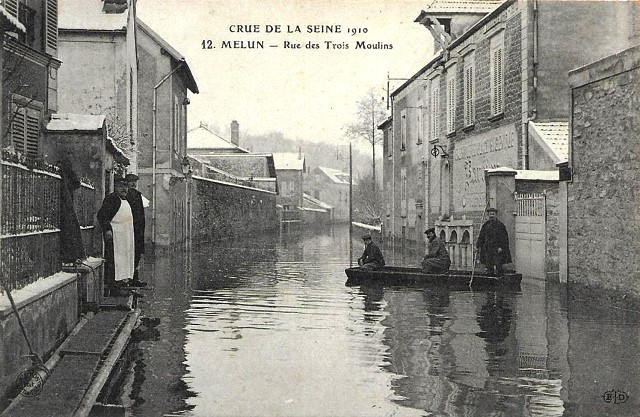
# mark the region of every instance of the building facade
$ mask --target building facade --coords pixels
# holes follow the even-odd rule
[[[137,173],[139,177],[138,190],[150,200],[150,205],[146,210],[147,221],[146,240],[161,246],[173,245],[188,239],[189,191],[187,149],[187,125],[188,91],[198,94],[197,85],[185,58],[141,20],[136,19],[137,36],[136,41],[139,69],[139,77],[137,85],[138,113],[137,128],[139,137]]]
[[[325,203],[333,207],[332,214],[332,220],[335,222],[349,222],[350,192],[350,181],[349,174],[333,168],[323,167],[317,167],[309,173],[305,179],[305,192],[312,197]],[[354,183],[353,186],[358,185]]]
[[[509,167],[514,174],[531,169],[557,171],[556,163],[566,158],[567,131],[554,136],[545,133],[559,122],[567,123],[569,112],[568,87],[568,71],[634,41],[633,18],[637,5],[631,3],[539,1],[508,0],[496,5],[491,12],[476,10],[474,23],[468,14],[463,18],[446,7],[432,7],[421,12],[416,21],[438,36],[437,45],[441,48],[432,60],[392,93],[392,118],[379,127],[385,131],[384,185],[385,195],[390,196],[386,209],[385,233],[405,246],[421,249],[424,229],[434,225],[442,238],[462,251],[471,249],[488,206],[497,207],[509,231],[512,254],[516,253],[515,242],[519,238],[528,244],[537,239],[527,222],[528,231],[516,237],[519,215],[514,216],[516,184],[507,192],[490,193],[486,178],[486,170]],[[575,22],[581,29],[578,37],[572,26],[557,24],[558,20]],[[538,264],[547,265],[547,249],[543,246]],[[547,210],[543,207],[535,213],[544,218]],[[538,194],[527,196],[534,199],[547,197]],[[557,272],[557,265],[544,271]],[[456,2],[442,1],[435,6]]]

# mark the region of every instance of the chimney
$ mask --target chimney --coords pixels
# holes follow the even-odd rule
[[[239,146],[239,125],[237,121],[235,120],[234,119],[231,123],[231,141],[234,145]]]
[[[301,147],[299,147],[298,160],[301,160],[302,158],[302,154]]]

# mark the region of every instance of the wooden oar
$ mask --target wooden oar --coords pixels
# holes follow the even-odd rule
[[[472,265],[472,271],[471,278],[469,284],[469,288],[471,289],[474,277],[477,258],[478,248],[476,247],[474,251]],[[481,225],[480,229],[481,229],[484,222],[485,215],[488,207],[489,206],[489,202],[487,200],[487,203],[484,209],[481,221],[480,223]]]

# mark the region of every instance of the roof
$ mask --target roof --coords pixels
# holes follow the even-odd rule
[[[276,178],[276,173],[272,156],[268,154],[222,153],[224,154],[210,154],[191,156],[193,158],[216,169],[229,173],[238,177],[267,178]]]
[[[51,116],[51,120],[47,125],[46,129],[50,131],[95,131],[104,128],[105,124],[105,116],[101,115],[95,115],[75,114],[66,113],[62,114],[54,114]]]
[[[227,151],[246,153],[250,152],[235,145],[229,141],[223,138],[202,124],[199,127],[189,130],[187,134],[187,149],[201,149]]]
[[[421,14],[429,15],[442,14],[463,14],[467,13],[476,14],[488,13],[504,2],[501,0],[433,0],[430,5],[427,6],[423,9]]]
[[[25,33],[26,29],[23,24],[20,23],[18,19],[9,13],[4,7],[5,6],[0,5],[0,23],[5,26],[5,30],[11,31],[12,30],[17,30]]]
[[[531,136],[547,153],[557,163],[567,161],[568,159],[569,125],[568,121],[544,122],[536,122],[530,121],[528,131]]]
[[[58,0],[58,24],[59,30],[75,30],[98,31],[122,31],[126,30],[129,15],[128,10],[121,13],[103,13],[103,0]]]
[[[349,178],[349,174],[344,172],[337,169],[325,167],[317,167],[317,170],[319,170],[323,173],[333,182],[339,184],[350,184]],[[355,186],[355,181],[354,184]]]
[[[290,152],[286,153],[273,153],[273,157],[276,170],[297,170],[304,171],[305,159],[304,154],[296,152]]]
[[[188,89],[197,94],[199,91],[196,82],[184,56],[182,55],[168,43],[159,35],[148,26],[148,25],[138,18],[136,18],[136,23],[141,30],[145,33],[153,40],[175,60],[178,62],[182,62],[184,70],[181,72],[185,79],[186,83]]]
[[[334,207],[327,203],[315,198],[308,194],[303,192],[303,205],[305,201],[306,202],[316,205],[323,208],[324,209],[330,209],[334,208]]]

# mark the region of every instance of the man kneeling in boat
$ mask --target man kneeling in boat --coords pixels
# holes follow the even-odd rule
[[[364,251],[362,255],[358,260],[358,264],[361,268],[371,270],[376,270],[382,268],[385,264],[385,262],[381,251],[376,244],[372,242],[371,234],[364,234],[362,237],[365,247]]]
[[[423,271],[426,273],[439,273],[446,272],[449,270],[451,263],[449,254],[443,241],[435,235],[435,228],[430,228],[425,231],[428,239],[428,243],[427,252],[423,258],[421,263]]]

